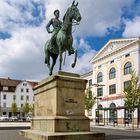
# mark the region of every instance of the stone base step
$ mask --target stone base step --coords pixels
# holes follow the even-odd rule
[[[45,131],[31,130],[24,130],[20,131],[20,134],[29,139],[36,140],[105,140],[105,135],[104,133],[92,132],[71,132],[55,133],[49,133]]]

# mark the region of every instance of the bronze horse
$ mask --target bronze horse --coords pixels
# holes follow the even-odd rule
[[[75,67],[76,62],[77,58],[77,50],[72,47],[73,42],[72,31],[72,26],[75,19],[76,23],[77,23],[81,21],[81,17],[78,7],[77,9],[78,3],[78,1],[76,5],[74,0],[72,4],[69,8],[68,8],[65,14],[63,19],[63,23],[61,28],[57,34],[56,37],[56,46],[52,47],[51,47],[49,42],[50,40],[47,41],[45,45],[45,62],[47,65],[49,69],[49,75],[52,75],[52,72],[57,59],[58,55],[60,55],[59,62],[59,70],[62,70],[62,54],[66,51],[68,51],[69,55],[74,54],[75,54],[75,58],[73,63],[72,66],[73,67]],[[52,64],[50,67],[50,56],[52,59]]]

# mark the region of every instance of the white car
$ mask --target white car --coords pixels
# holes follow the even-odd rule
[[[11,118],[10,116],[10,121],[17,121],[18,120],[17,116],[12,116]]]
[[[8,115],[2,115],[0,118],[1,121],[8,120],[9,120],[9,119]]]
[[[26,119],[26,121],[31,121],[32,119],[32,117],[31,116],[27,116]]]

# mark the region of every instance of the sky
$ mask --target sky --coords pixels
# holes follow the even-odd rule
[[[35,80],[39,81],[47,77],[49,72],[47,67],[44,61],[45,54],[44,53],[44,47],[45,43],[51,36],[51,34],[48,34],[46,30],[46,25],[50,19],[54,17],[53,12],[56,8],[60,10],[60,20],[62,20],[65,13],[68,7],[70,7],[73,1],[71,0],[0,0],[0,57],[0,77],[6,78],[9,77],[12,79],[29,80]],[[89,62],[95,55],[110,39],[121,38],[140,37],[140,0],[78,0],[75,2],[79,2],[78,8],[82,17],[80,25],[73,27],[73,39],[74,37],[73,47],[78,49],[78,56],[77,63],[75,68],[70,68],[75,56],[66,56],[66,64],[62,66],[62,71],[72,72],[82,74],[92,70],[92,66]],[[57,60],[57,64],[55,65],[54,72],[55,73],[59,70],[58,64],[59,60]]]

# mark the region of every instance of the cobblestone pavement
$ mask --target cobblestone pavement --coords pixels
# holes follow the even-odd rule
[[[140,140],[140,128],[138,128],[134,130],[133,131],[129,125],[129,127],[119,126],[114,126],[116,127],[110,126],[96,126],[93,124],[91,124],[91,131],[102,132],[104,132],[106,135],[106,140]],[[24,136],[19,135],[19,131],[25,126],[26,127],[31,125],[27,123],[23,125],[19,124],[15,123],[17,124],[8,124],[10,125],[9,127],[7,123],[5,128],[5,124],[1,124],[0,129],[1,127],[0,132],[0,140],[29,140],[23,137]],[[4,128],[6,129],[3,129]]]
[[[115,128],[117,129],[113,128],[112,130],[112,128],[100,126],[101,127],[91,127],[91,131],[102,132],[106,134],[106,140],[140,140],[140,132],[138,131],[137,131],[130,129],[124,129],[120,128],[122,129]]]
[[[0,140],[30,140],[23,137],[24,136],[19,135],[19,130],[13,130],[9,129],[11,130],[0,130]]]

